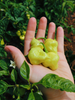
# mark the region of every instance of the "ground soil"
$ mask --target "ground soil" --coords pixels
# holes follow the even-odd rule
[[[75,32],[73,35],[73,32],[70,32],[70,34],[68,34],[68,30],[66,28],[65,30],[65,36],[69,38],[72,42],[72,43],[66,40],[65,40],[64,44],[65,52],[70,50],[71,52],[72,50],[72,56],[73,54],[74,58],[70,65],[72,66],[70,66],[73,71],[75,71],[74,66],[75,68]],[[67,22],[69,26],[72,25],[73,25],[75,29],[75,11],[73,14],[69,13],[68,12]],[[66,56],[69,57],[69,55]]]

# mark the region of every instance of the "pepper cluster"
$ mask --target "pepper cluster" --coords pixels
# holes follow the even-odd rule
[[[22,30],[18,30],[16,33],[18,37],[19,35],[20,40],[24,40],[26,32],[27,31]]]
[[[30,61],[30,63],[35,65],[42,64],[46,67],[48,67],[53,70],[55,70],[59,67],[58,66],[59,57],[57,53],[58,42],[56,40],[50,39],[50,38],[45,40],[44,43],[41,42],[37,39],[33,38],[31,42],[31,48],[28,54],[28,58]]]

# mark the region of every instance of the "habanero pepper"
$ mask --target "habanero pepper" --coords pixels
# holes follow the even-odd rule
[[[55,40],[49,38],[45,40],[44,44],[48,52],[53,52],[57,53],[58,42]]]
[[[31,64],[37,65],[42,63],[47,57],[47,54],[39,47],[34,47],[33,49],[32,47],[28,54],[28,58],[29,58]]]
[[[33,38],[31,42],[31,48],[38,47],[40,47],[43,51],[43,46],[40,42],[40,41],[34,38]]]
[[[59,57],[57,53],[53,52],[48,52],[47,55],[47,57],[42,64],[46,67],[48,67],[53,70],[55,70],[59,67],[58,66],[57,62],[59,61]]]
[[[53,70],[56,70],[58,67],[59,55],[58,57],[57,50],[58,42],[56,40],[50,39],[46,39],[44,43],[45,44],[41,43],[38,39],[33,38],[31,42],[31,48],[29,52],[28,57],[29,59],[31,64],[36,64],[34,65],[42,64],[46,67],[48,67]]]

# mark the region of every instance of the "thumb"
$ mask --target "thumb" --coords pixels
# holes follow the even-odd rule
[[[7,45],[9,46],[5,46],[5,51],[9,52],[12,56],[13,60],[15,61],[16,65],[18,68],[19,70],[21,66],[25,59],[25,58],[21,51],[17,48],[13,46]]]
[[[13,46],[7,45],[9,46],[5,46],[5,50],[11,54],[14,61],[18,69],[20,69],[20,68],[23,63],[25,59],[26,62],[26,60],[24,56],[21,51],[17,48]],[[31,76],[31,73],[32,71],[31,68],[32,70],[31,66],[28,62],[27,62],[30,68],[30,76]],[[30,80],[30,79],[29,78],[29,80]],[[31,78],[31,77],[30,77],[30,78]]]

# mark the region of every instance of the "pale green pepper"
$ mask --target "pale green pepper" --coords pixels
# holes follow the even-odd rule
[[[29,52],[28,57],[30,61],[31,64],[36,64],[34,65],[42,64],[46,67],[48,67],[53,70],[55,70],[59,67],[58,66],[59,57],[57,53],[58,42],[56,40],[50,39],[46,39],[44,43],[45,44],[41,43],[38,39],[33,38],[33,40],[31,42],[31,48]]]
[[[40,42],[40,41],[34,38],[33,38],[31,42],[31,48],[37,47],[41,47],[39,48],[43,49],[43,46]]]
[[[28,57],[30,61],[31,64],[33,64],[37,65],[42,63],[47,57],[47,53],[46,53],[39,47],[36,47],[32,48],[29,52]]]
[[[45,46],[48,52],[53,52],[57,53],[57,49],[58,45],[57,41],[49,38],[50,39],[46,39],[44,43]]]
[[[48,67],[53,70],[56,70],[58,67],[58,63],[57,62],[59,61],[59,57],[57,53],[53,52],[48,52],[47,54],[48,56],[47,57],[42,64],[46,67]]]

